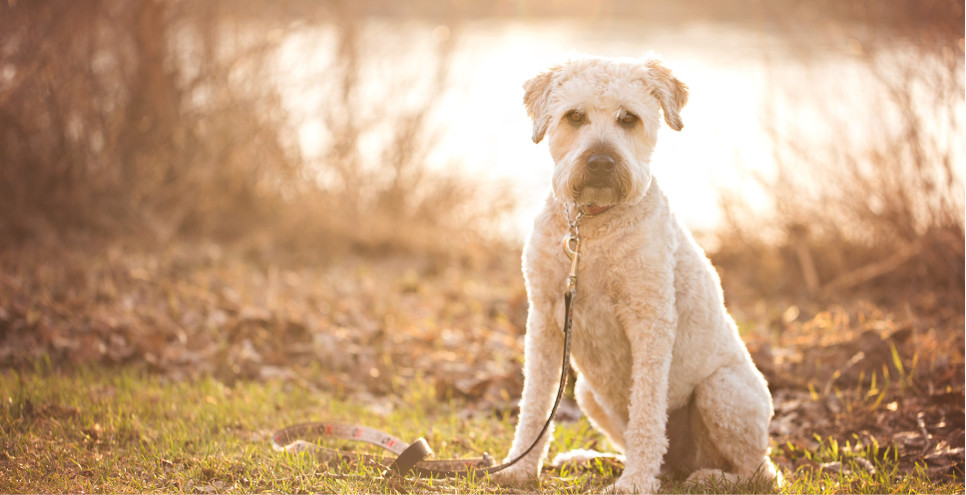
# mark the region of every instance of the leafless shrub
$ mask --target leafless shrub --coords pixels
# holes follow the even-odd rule
[[[161,243],[187,234],[229,239],[245,236],[257,242],[296,247],[366,246],[447,249],[449,239],[477,235],[510,210],[506,198],[487,198],[479,185],[458,174],[427,169],[426,160],[438,148],[433,123],[436,97],[445,90],[452,41],[425,55],[434,66],[416,87],[397,80],[378,81],[380,92],[373,95],[362,69],[374,63],[360,46],[366,42],[363,3],[345,1],[321,5],[299,4],[300,25],[265,1],[220,2],[87,0],[7,1],[0,11],[0,234],[7,238],[53,238],[70,231],[111,235],[135,233]],[[283,101],[287,87],[279,73],[279,46],[307,22],[336,33],[336,42],[309,47],[332,55],[312,90],[327,95],[317,110],[329,137],[321,157],[306,158],[298,139],[300,121]]]
[[[329,40],[334,47],[324,63],[308,62],[316,68],[305,72],[297,83],[308,87],[315,98],[301,114],[304,119],[321,123],[322,136],[316,136],[322,143],[315,156],[307,157],[304,172],[312,186],[302,192],[301,200],[314,205],[284,220],[291,226],[285,239],[297,244],[308,238],[319,239],[306,231],[310,216],[324,215],[329,232],[363,250],[402,249],[433,252],[464,250],[485,236],[493,239],[504,218],[513,210],[514,202],[500,184],[482,184],[467,175],[451,160],[428,167],[435,153],[437,162],[442,125],[439,115],[442,98],[453,85],[449,71],[458,29],[456,19],[449,19],[452,30],[446,28],[442,36],[430,35],[426,24],[409,25],[397,18],[392,29],[370,22],[364,15],[365,2],[339,3],[328,15],[336,21],[306,26],[297,53],[306,53]]]
[[[866,23],[835,24],[836,30],[850,29],[845,46],[821,44],[826,56],[847,56],[866,70],[862,86],[850,92],[846,85],[834,85],[834,91],[813,95],[803,92],[793,95],[802,102],[801,107],[774,107],[767,117],[778,169],[772,174],[757,177],[772,206],[767,214],[752,208],[733,192],[722,197],[727,221],[721,258],[758,267],[747,280],[765,294],[778,288],[786,293],[830,296],[862,288],[886,297],[921,289],[936,289],[950,294],[961,304],[964,284],[963,97],[962,5],[954,2],[926,2],[931,11],[919,3],[892,2],[887,10],[873,2],[854,1],[850,5],[888,14],[888,19],[865,19]],[[839,78],[838,74],[809,72],[811,84]],[[870,109],[867,120],[860,111],[841,112],[841,108],[864,107]],[[791,40],[817,40],[820,35],[796,37],[792,29]],[[917,13],[903,19],[893,8]],[[792,47],[804,51],[805,42]],[[815,125],[826,131],[815,133]]]
[[[279,113],[272,88],[232,76],[247,69],[241,64],[259,64],[258,53],[271,48],[264,43],[231,52],[220,51],[231,35],[216,3],[125,2],[105,0],[10,2],[2,16],[3,79],[0,85],[3,118],[0,122],[0,189],[0,211],[4,211],[2,228],[13,236],[57,232],[66,229],[145,232],[163,242],[176,233],[237,231],[239,222],[258,214],[259,202],[271,198],[267,185],[293,176],[299,153],[284,140],[284,116]],[[176,40],[190,39],[189,46],[176,46]]]

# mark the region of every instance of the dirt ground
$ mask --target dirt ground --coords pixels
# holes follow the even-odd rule
[[[65,371],[83,366],[135,366],[179,380],[211,375],[229,384],[241,380],[289,380],[362,401],[397,392],[414,378],[431,381],[440,397],[461,400],[468,416],[512,413],[522,388],[521,364],[527,303],[517,255],[442,261],[428,256],[343,257],[326,265],[278,264],[259,250],[228,249],[212,245],[174,247],[151,253],[119,246],[13,249],[0,252],[0,366],[25,370],[44,360]],[[732,296],[725,276],[726,297],[755,361],[768,380],[775,402],[773,457],[786,469],[843,469],[806,454],[832,442],[852,452],[881,446],[883,455],[896,455],[904,469],[924,468],[933,480],[962,480],[964,461],[964,303],[940,294],[918,293],[894,304],[854,300],[807,305]]]

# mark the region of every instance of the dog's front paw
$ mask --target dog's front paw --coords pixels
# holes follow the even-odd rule
[[[540,469],[538,465],[530,465],[522,461],[514,465],[491,475],[493,480],[502,485],[519,485],[530,481],[534,481],[538,479]]]
[[[615,483],[607,488],[605,492],[609,493],[630,494],[645,494],[658,493],[660,488],[660,483],[655,477],[639,476],[630,476],[622,475]]]

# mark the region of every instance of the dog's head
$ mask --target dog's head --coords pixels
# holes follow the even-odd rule
[[[688,99],[688,88],[654,57],[646,55],[643,59],[623,60],[596,58],[581,58],[553,67],[526,82],[524,102],[533,121],[533,141],[540,142],[546,135],[555,167],[553,178],[553,192],[557,198],[586,205],[635,204],[643,198],[651,184],[650,158],[655,147],[662,114],[665,122],[676,131],[684,127],[679,113]]]

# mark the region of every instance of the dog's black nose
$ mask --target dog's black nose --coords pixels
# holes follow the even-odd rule
[[[592,175],[604,175],[610,173],[615,168],[615,161],[612,156],[605,154],[597,154],[590,156],[587,162],[587,168]]]

